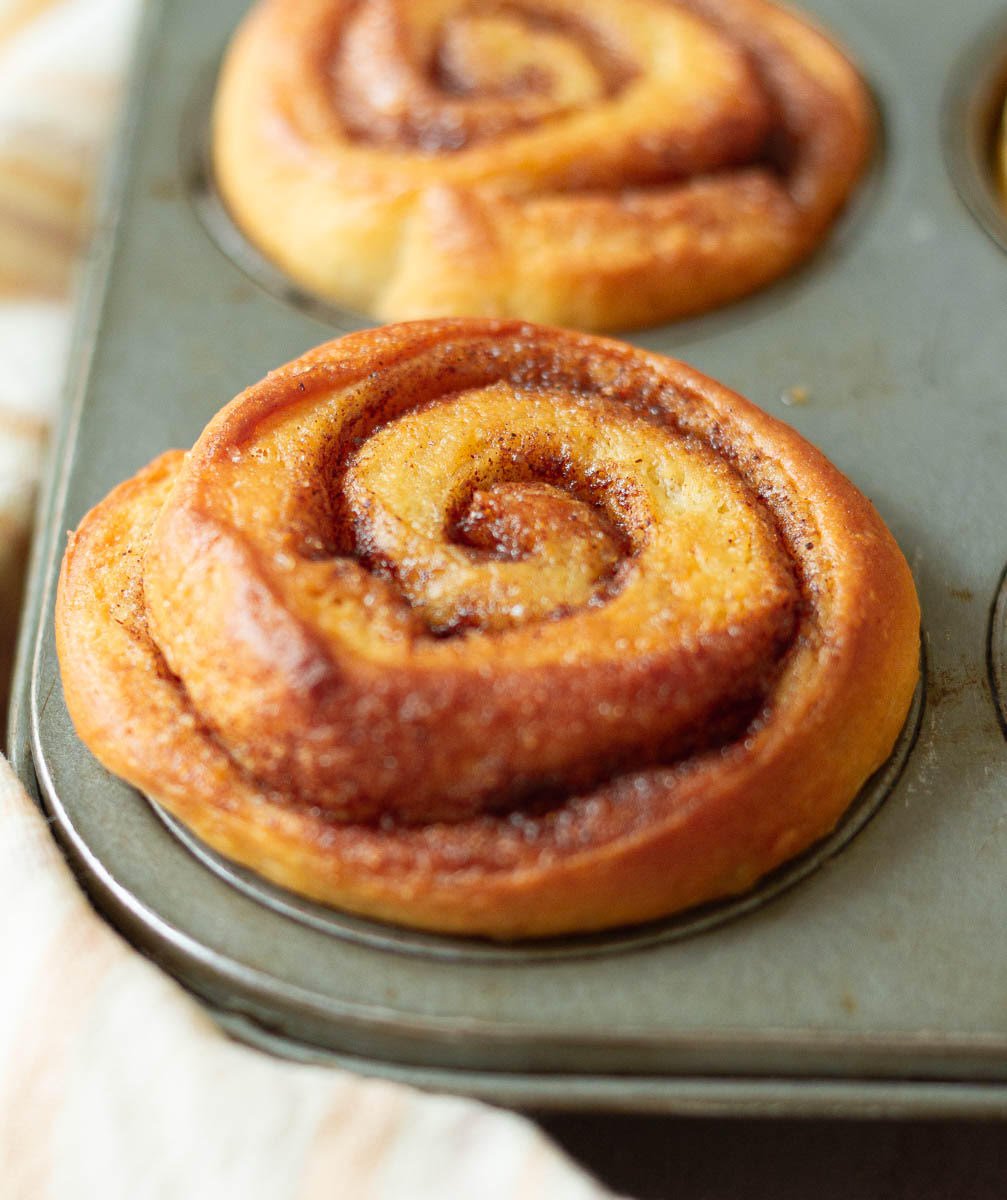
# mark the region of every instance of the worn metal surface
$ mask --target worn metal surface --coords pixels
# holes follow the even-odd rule
[[[52,590],[65,531],[116,482],[168,446],[190,444],[211,415],[239,389],[316,342],[364,321],[301,300],[228,237],[200,176],[202,122],[215,62],[244,5],[236,0],[171,0],[149,6],[140,76],[91,287],[32,585],[10,746],[22,777],[37,775],[58,829],[89,888],[125,931],[249,1034],[267,1028],[275,1048],[289,1035],[400,1076],[525,1103],[720,1112],[770,1105],[774,1111],[1007,1114],[1007,786],[1007,751],[991,683],[1004,678],[1006,610],[994,607],[1007,555],[1007,406],[1005,402],[1007,257],[973,218],[951,178],[977,211],[984,204],[982,136],[963,93],[982,82],[1003,0],[973,0],[920,12],[907,0],[811,0],[805,5],[848,44],[875,87],[887,140],[871,185],[825,249],[795,277],[720,314],[629,338],[685,359],[792,422],[871,496],[909,556],[922,597],[929,669],[920,734],[894,791],[856,839],[797,886],[731,921],[678,940],[638,935],[575,953],[435,953],[364,922],[365,937],[278,912],[188,851],[138,795],[106,774],[75,739],[63,702],[51,637]],[[782,407],[794,388],[807,390],[807,404]]]

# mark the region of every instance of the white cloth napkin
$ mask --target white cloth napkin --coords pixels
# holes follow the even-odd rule
[[[270,1200],[338,1198],[357,1200],[587,1200],[608,1195],[551,1145],[531,1121],[472,1102],[437,1096],[339,1071],[287,1063],[229,1041],[185,992],[133,950],[95,915],[75,883],[40,815],[0,756],[0,1197],[4,1200]],[[58,396],[68,323],[65,293],[87,215],[88,180],[109,116],[135,10],[135,0],[0,0],[0,473],[0,699],[39,460]]]
[[[183,991],[100,921],[79,891],[44,822],[0,757],[0,945],[3,967],[0,995],[0,1195],[6,1200],[208,1200],[337,1200],[595,1200],[607,1194],[560,1154],[530,1121],[474,1102],[430,1095],[399,1085],[357,1077],[344,1071],[286,1063],[229,1041]]]
[[[5,705],[15,622],[27,541],[27,531],[44,440],[58,397],[69,317],[65,297],[88,220],[91,178],[115,105],[121,72],[138,8],[137,0],[0,0],[0,377],[0,711]]]

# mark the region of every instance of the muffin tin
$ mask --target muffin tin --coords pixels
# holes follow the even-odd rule
[[[848,46],[874,87],[886,132],[871,181],[822,251],[792,278],[708,318],[630,335],[627,340],[686,359],[796,426],[872,497],[911,561],[924,608],[925,680],[894,757],[865,789],[833,837],[741,899],[636,930],[515,947],[410,933],[320,909],[225,862],[99,766],[76,740],[63,703],[52,639],[52,595],[66,530],[117,481],[169,446],[190,444],[211,415],[240,388],[324,338],[370,322],[300,294],[249,247],[217,204],[206,168],[206,126],[217,59],[245,4],[166,0],[149,4],[124,131],[82,309],[69,394],[36,546],[11,719],[10,748],[18,773],[37,793],[91,895],[125,933],[206,1000],[232,1032],[275,1050],[515,1104],[693,1112],[1007,1114],[1007,952],[1003,879],[1007,878],[1007,651],[1005,405],[1007,266],[1007,225],[992,196],[990,157],[994,107],[1007,87],[1007,9],[986,0],[920,14],[905,0],[811,0],[803,6]]]

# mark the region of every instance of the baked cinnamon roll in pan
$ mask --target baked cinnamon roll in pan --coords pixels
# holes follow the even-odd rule
[[[1004,107],[1001,119],[996,149],[996,170],[1001,199],[1005,212],[1007,212],[1007,98],[1005,98]]]
[[[157,800],[213,848],[280,884],[331,905],[404,925],[507,939],[592,930],[646,920],[742,890],[827,833],[897,740],[917,681],[919,612],[909,568],[873,506],[796,432],[686,365],[609,340],[511,321],[445,319],[366,330],[319,347],[237,396],[208,426],[190,453],[168,452],[115,490],[86,516],[66,549],[57,602],[57,642],[67,703],[80,736],[105,765]]]
[[[260,0],[234,38],[220,78],[214,113],[213,154],[216,183],[233,218],[251,240],[293,279],[318,295],[390,320],[448,315],[513,316],[591,330],[643,326],[706,311],[749,293],[786,273],[817,247],[863,175],[873,141],[872,106],[856,71],[826,38],[795,14],[763,0]]]

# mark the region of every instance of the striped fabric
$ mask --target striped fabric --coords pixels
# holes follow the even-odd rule
[[[227,1040],[190,998],[100,921],[77,888],[43,822],[0,757],[0,1196],[5,1200],[288,1200],[453,1200],[589,1200],[606,1194],[557,1151],[529,1121],[475,1103],[434,1096],[336,1071],[281,1062]],[[40,457],[58,396],[67,327],[67,291],[87,222],[89,183],[110,115],[136,5],[133,0],[0,0],[0,679],[5,681],[20,574]]]
[[[3,985],[0,989],[0,1195],[6,1200],[419,1200],[595,1200],[606,1194],[553,1148],[533,1123],[474,1102],[435,1096],[339,1071],[282,1062],[227,1040],[181,990],[98,920],[75,885],[45,827],[0,758],[0,946],[3,956]]]
[[[68,319],[66,299],[79,247],[86,232],[90,184],[115,102],[119,78],[137,8],[135,0],[0,0],[0,437],[0,712],[4,711],[30,516],[43,445],[58,395]]]
[[[28,296],[60,299],[64,296],[86,219],[90,180],[111,112],[137,6],[133,0],[0,0],[0,298],[7,302]]]

